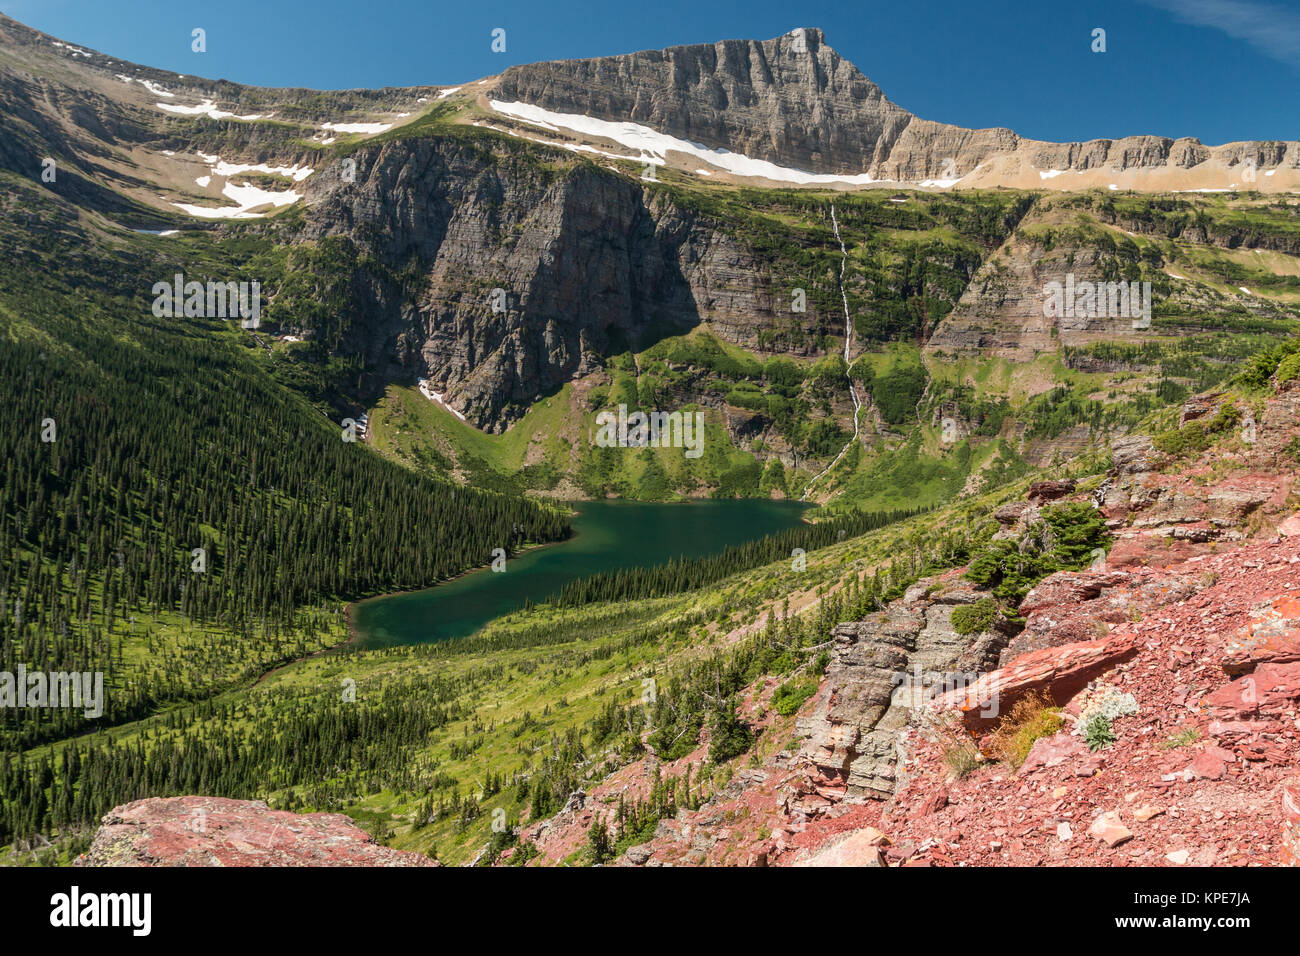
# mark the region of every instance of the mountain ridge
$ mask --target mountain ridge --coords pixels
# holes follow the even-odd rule
[[[523,103],[555,113],[630,124],[793,170],[849,180],[834,186],[910,186],[930,189],[1007,187],[1058,190],[1108,189],[1281,192],[1300,188],[1300,142],[1275,139],[1205,145],[1193,136],[1171,137],[1144,134],[1061,143],[1033,140],[1003,126],[975,129],[923,119],[891,101],[879,86],[825,42],[823,31],[809,26],[769,40],[727,40],[607,56],[517,65],[456,88],[429,86],[319,91],[293,87],[256,87],[153,69],[71,45],[0,15],[0,96],[66,123],[69,117],[58,112],[70,79],[95,77],[94,96],[78,95],[68,108],[83,131],[67,130],[68,141],[84,155],[147,139],[182,115],[236,122],[262,131],[242,138],[263,158],[300,162],[312,154],[288,127],[297,124],[321,127],[308,141],[315,147],[329,146],[338,135],[325,135],[341,114],[363,120],[353,132],[366,136],[416,123],[418,115],[446,101],[474,107],[518,135],[535,134],[538,126],[501,113],[493,103]],[[698,175],[699,159],[665,150],[664,164]],[[562,126],[561,130],[589,153],[609,140]],[[763,176],[708,169],[719,181],[766,182]],[[0,154],[0,162],[12,166],[20,157]]]

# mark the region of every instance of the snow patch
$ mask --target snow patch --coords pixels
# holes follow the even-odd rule
[[[265,164],[233,164],[217,159],[212,171],[218,176],[229,177],[248,172],[259,172],[271,175],[277,175],[292,179],[296,182],[300,182],[314,173],[311,167],[289,166],[283,166],[271,167]]]
[[[438,91],[438,98],[443,99],[460,91],[464,87],[456,87]],[[428,98],[422,98],[419,102],[425,102],[423,101]]]
[[[846,183],[852,185],[865,185],[876,181],[869,175],[843,176],[811,173],[752,158],[720,148],[712,149],[703,144],[679,139],[631,122],[612,122],[577,114],[558,113],[524,103],[489,100],[491,108],[502,115],[552,131],[562,129],[610,140],[641,154],[635,161],[664,163],[668,152],[679,152],[735,175],[801,184]]]
[[[114,74],[117,78],[128,84],[135,82],[144,86],[146,90],[155,95],[166,97],[174,97],[175,94],[156,84],[151,81],[133,77],[123,74]]]
[[[918,185],[923,188],[950,188],[961,181],[962,177],[947,179],[932,179],[921,181]]]
[[[157,108],[173,113],[192,116],[205,115],[212,119],[216,120],[232,118],[243,121],[254,121],[269,117],[275,114],[262,114],[238,115],[232,112],[217,109],[215,102],[211,100],[207,100],[195,106],[183,106],[175,104],[155,103]]]
[[[446,409],[462,421],[466,421],[466,417],[461,413],[448,405],[444,399],[444,393],[433,392],[428,379],[418,379],[418,386],[419,390],[425,397]]]
[[[295,191],[275,192],[252,185],[236,185],[228,182],[222,187],[222,195],[236,202],[236,206],[210,207],[178,203],[172,203],[191,215],[202,218],[258,218],[263,214],[248,212],[253,208],[267,204],[277,207],[291,204],[304,197]],[[202,188],[208,188],[214,177],[230,178],[250,171],[282,176],[300,182],[315,172],[311,167],[291,166],[269,166],[265,164],[239,164],[226,162],[218,156],[195,152],[209,167],[209,174],[196,178],[195,183]]]
[[[263,214],[248,211],[267,204],[276,207],[289,205],[303,198],[302,194],[292,191],[276,193],[253,185],[238,186],[227,182],[222,190],[222,194],[236,203],[236,206],[209,207],[178,203],[171,203],[191,216],[208,219],[239,219],[260,218]]]
[[[341,123],[337,124],[327,122],[322,125],[322,129],[343,133],[377,134],[392,128],[392,124],[374,123]]]
[[[586,153],[616,160],[634,161],[644,165],[665,166],[665,159],[643,153],[638,158],[609,152],[584,144],[577,144],[551,140],[522,133],[516,130],[497,127],[487,123],[475,121],[473,125],[494,130],[518,138],[543,145],[563,149],[577,153]],[[610,167],[615,172],[620,171],[615,167]]]
[[[53,46],[59,48],[66,49],[74,58],[78,56],[84,56],[88,58],[94,55],[90,52],[74,46],[57,41],[52,41]]]
[[[1041,180],[1051,179],[1062,174],[1065,171],[1053,169],[1038,172]]]

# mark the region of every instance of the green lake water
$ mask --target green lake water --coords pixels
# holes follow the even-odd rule
[[[359,645],[366,648],[434,642],[471,635],[491,620],[523,607],[528,599],[538,604],[553,596],[570,580],[610,570],[653,566],[680,557],[697,557],[798,525],[808,506],[796,502],[763,500],[713,500],[672,503],[601,501],[576,503],[572,538],[508,559],[504,573],[481,569],[428,589],[367,600],[353,607]]]

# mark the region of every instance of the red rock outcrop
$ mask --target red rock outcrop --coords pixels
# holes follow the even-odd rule
[[[935,699],[937,709],[957,709],[970,729],[987,727],[1006,714],[1015,701],[1030,694],[1044,692],[1061,704],[1067,701],[1093,678],[1133,656],[1137,649],[1137,640],[1133,634],[1117,634],[1106,638],[1044,649],[1023,655],[1007,666],[982,676],[969,687],[951,691]]]
[[[120,806],[105,815],[88,851],[75,862],[82,866],[352,866],[383,867],[438,866],[438,862],[420,854],[383,847],[345,815],[321,813],[305,814],[271,810],[264,802],[195,796],[144,799]]]

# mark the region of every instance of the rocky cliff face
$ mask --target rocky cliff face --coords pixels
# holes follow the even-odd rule
[[[929,178],[941,174],[944,157],[972,167],[989,151],[1014,147],[1016,138],[1010,130],[972,131],[920,120],[887,99],[879,87],[825,43],[821,30],[811,28],[766,41],[733,40],[583,60],[535,64],[509,68],[496,83],[494,97],[614,121],[631,121],[674,136],[788,166],[819,172],[855,175],[868,170],[894,169],[903,178]]]
[[[494,81],[492,98],[615,122],[633,122],[661,133],[813,173],[856,176],[865,173],[877,180],[913,182],[962,180],[967,187],[1000,185],[1054,189],[1109,185],[1097,176],[1136,173],[1174,189],[1185,172],[1249,184],[1262,189],[1286,188],[1269,178],[1256,181],[1256,171],[1276,170],[1293,186],[1300,163],[1300,143],[1274,141],[1237,143],[1208,148],[1195,139],[1137,135],[1119,139],[1057,144],[1023,139],[1007,128],[975,130],[920,119],[887,99],[879,87],[829,46],[818,28],[803,28],[767,41],[734,40],[613,56],[512,67]]]
[[[664,335],[679,334],[707,319],[717,331],[742,344],[753,344],[763,316],[772,314],[772,292],[754,253],[708,220],[642,188],[638,183],[587,163],[563,161],[527,145],[467,143],[452,137],[430,137],[363,149],[356,154],[356,182],[345,182],[330,169],[308,183],[306,225],[298,238],[311,241],[332,236],[354,238],[390,267],[419,275],[417,292],[385,289],[361,269],[357,279],[367,291],[355,346],[398,377],[428,377],[432,390],[475,425],[494,431],[503,429],[547,391],[600,367],[601,357],[630,347],[643,349]],[[815,307],[806,315],[810,325],[820,323]]]

